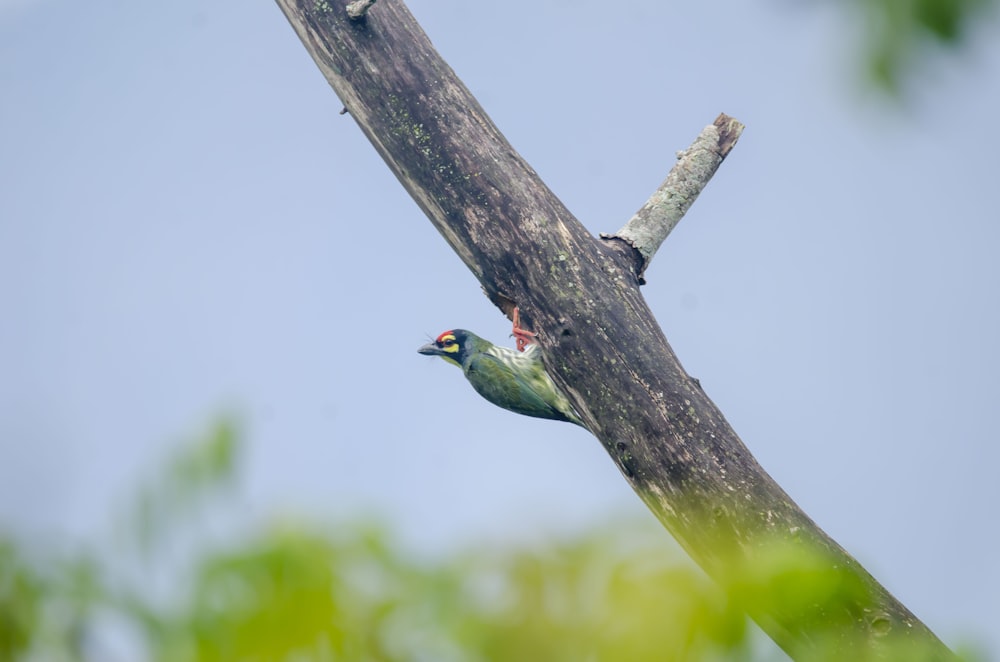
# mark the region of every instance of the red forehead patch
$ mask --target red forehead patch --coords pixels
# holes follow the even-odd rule
[[[445,337],[446,337],[453,334],[453,330],[449,330],[442,333],[436,338],[435,342],[439,344],[443,342]]]

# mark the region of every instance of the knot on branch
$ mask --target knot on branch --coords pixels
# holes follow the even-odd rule
[[[346,8],[348,17],[352,20],[358,20],[364,17],[376,0],[356,0],[356,1],[349,3]]]

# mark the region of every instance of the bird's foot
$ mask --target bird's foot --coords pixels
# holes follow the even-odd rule
[[[512,335],[516,338],[516,346],[518,350],[523,352],[529,343],[535,343],[536,334],[520,327],[519,310],[515,305],[512,313],[513,321]]]

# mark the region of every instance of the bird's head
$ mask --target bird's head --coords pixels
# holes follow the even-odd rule
[[[425,355],[434,356],[439,356],[449,362],[461,367],[464,360],[470,352],[474,351],[478,342],[483,342],[478,336],[462,329],[454,329],[443,332],[433,341],[420,347],[417,352]]]

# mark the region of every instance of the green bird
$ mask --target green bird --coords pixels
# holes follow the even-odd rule
[[[530,344],[521,352],[496,345],[466,330],[454,329],[442,333],[432,342],[419,348],[418,352],[425,355],[438,356],[460,368],[475,390],[488,401],[505,409],[528,416],[570,422],[585,428],[566,397],[556,386],[547,373],[541,358],[541,349],[535,344]]]

